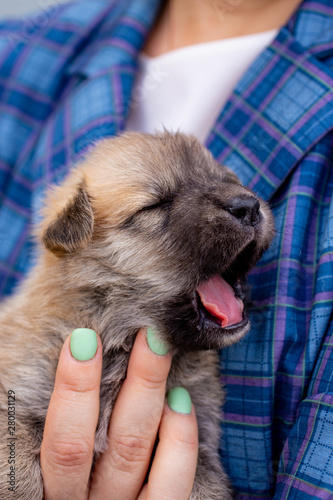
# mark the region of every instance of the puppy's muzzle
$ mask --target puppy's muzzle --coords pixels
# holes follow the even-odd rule
[[[242,222],[245,225],[255,226],[260,222],[261,218],[260,207],[260,203],[256,198],[252,196],[246,197],[238,197],[233,200],[231,204],[227,207],[227,211]]]

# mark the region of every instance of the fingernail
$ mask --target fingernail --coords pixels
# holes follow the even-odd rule
[[[151,350],[151,351],[160,356],[162,356],[166,355],[169,351],[169,345],[163,340],[157,336],[153,329],[148,327],[147,330],[147,341],[148,345]]]
[[[190,395],[186,389],[181,387],[175,387],[168,392],[167,397],[167,401],[170,408],[174,411],[178,413],[187,414],[191,413],[192,404]]]
[[[76,359],[80,361],[84,361],[92,359],[95,355],[97,350],[97,335],[95,331],[90,329],[83,328],[80,328],[73,330],[70,340],[70,348],[72,356]]]

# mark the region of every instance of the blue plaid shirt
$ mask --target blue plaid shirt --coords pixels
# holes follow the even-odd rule
[[[227,389],[221,456],[239,499],[333,499],[333,493],[333,167],[333,0],[305,0],[296,13],[280,31],[274,41],[255,61],[237,85],[211,131],[206,144],[218,161],[231,167],[246,185],[272,204],[278,232],[274,242],[250,277],[253,288],[252,328],[245,340],[221,353],[221,378]],[[160,0],[81,0],[20,20],[7,20],[0,25],[0,292],[8,295],[30,266],[32,245],[29,232],[45,186],[60,179],[93,141],[120,133],[125,129],[136,70],[136,58],[155,19]]]

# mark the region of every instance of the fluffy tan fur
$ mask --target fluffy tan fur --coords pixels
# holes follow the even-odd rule
[[[225,331],[200,318],[193,298],[198,284],[216,274],[229,273],[238,255],[237,265],[243,277],[260,257],[272,239],[273,229],[271,214],[266,204],[260,199],[260,223],[244,224],[244,216],[231,216],[230,207],[235,199],[252,200],[255,195],[242,186],[231,171],[218,165],[207,151],[194,138],[166,133],[156,136],[127,134],[119,138],[101,141],[63,183],[48,192],[41,224],[34,230],[38,243],[38,260],[31,273],[15,293],[0,308],[1,333],[0,372],[0,498],[43,499],[43,490],[39,459],[44,423],[53,386],[58,357],[64,340],[75,327],[94,328],[101,336],[104,352],[100,414],[95,443],[95,460],[107,447],[107,428],[113,404],[125,375],[130,349],[139,327],[150,326],[161,333],[173,348],[173,363],[167,387],[182,385],[190,391],[198,418],[200,446],[197,474],[191,500],[225,500],[231,498],[231,490],[218,456],[222,395],[218,374],[218,357],[214,349],[229,345],[238,340],[249,330],[249,324],[243,324],[230,331]],[[14,390],[16,395],[16,492],[13,497],[8,491],[7,404],[7,390]]]

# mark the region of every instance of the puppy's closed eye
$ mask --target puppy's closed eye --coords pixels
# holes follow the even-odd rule
[[[163,199],[157,202],[146,206],[139,210],[138,214],[139,213],[147,211],[152,211],[152,210],[169,208],[171,207],[174,200],[171,198],[165,198],[167,199]]]
[[[162,199],[153,203],[144,206],[126,219],[122,225],[122,228],[125,228],[129,226],[143,214],[156,211],[164,211],[171,208],[172,204],[174,200],[170,198],[165,198],[167,199]]]

